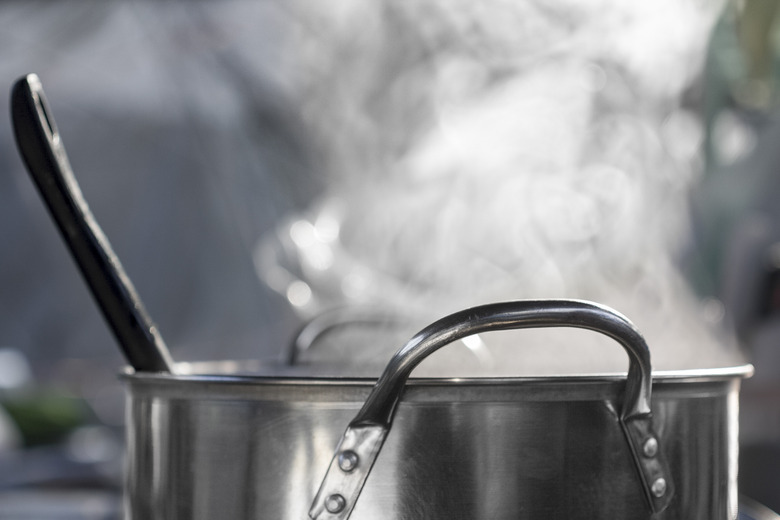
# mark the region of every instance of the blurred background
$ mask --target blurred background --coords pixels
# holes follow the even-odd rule
[[[757,372],[742,388],[740,491],[775,510],[780,509],[780,207],[778,88],[780,32],[775,1],[662,1],[640,6],[605,0],[587,2],[423,1],[408,3],[346,1],[330,5],[272,0],[203,2],[73,2],[10,1],[0,4],[0,91],[7,94],[16,78],[34,71],[40,77],[83,193],[177,361],[280,358],[303,323],[331,309],[377,309],[404,317],[408,326],[390,330],[385,359],[416,329],[447,312],[503,298],[584,297],[613,306],[630,317],[648,337],[657,369],[710,368],[753,362]],[[119,518],[124,391],[116,375],[125,362],[15,151],[7,102],[0,113],[0,518]],[[596,359],[594,369],[611,368],[611,361]]]

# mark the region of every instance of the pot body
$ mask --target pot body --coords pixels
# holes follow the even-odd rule
[[[408,380],[391,429],[351,517],[358,520],[401,519],[618,519],[733,520],[737,514],[737,461],[738,395],[740,378],[749,372],[749,366],[733,369],[654,375],[652,411],[658,442],[667,457],[676,491],[668,509],[653,517],[649,511],[630,450],[617,419],[626,380],[619,376],[456,380]],[[127,462],[125,504],[127,520],[304,519],[345,427],[361,407],[375,383],[370,380],[249,377],[222,375],[200,376],[140,375],[125,375],[127,390]]]

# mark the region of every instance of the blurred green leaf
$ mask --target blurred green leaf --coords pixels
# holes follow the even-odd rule
[[[83,400],[49,390],[37,390],[17,395],[9,396],[0,399],[0,403],[17,426],[22,435],[25,446],[32,446],[55,443],[59,441],[75,428],[87,422],[92,418],[89,408]]]

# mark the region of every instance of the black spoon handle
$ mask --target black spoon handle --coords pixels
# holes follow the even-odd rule
[[[40,80],[36,75],[31,74],[17,80],[11,93],[11,114],[17,146],[30,174],[36,185],[104,316],[111,328],[129,364],[137,371],[170,372],[173,364],[164,341],[145,310],[140,299],[106,238],[90,211],[73,174],[55,123],[48,108]]]

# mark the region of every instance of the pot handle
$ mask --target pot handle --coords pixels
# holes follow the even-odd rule
[[[309,517],[314,520],[348,520],[390,428],[394,414],[411,371],[426,357],[445,345],[471,335],[491,331],[548,327],[571,327],[593,330],[616,340],[625,350],[629,358],[629,366],[619,420],[632,453],[650,510],[657,514],[668,506],[674,492],[669,470],[652,425],[651,406],[652,375],[649,350],[643,336],[627,318],[608,307],[586,301],[554,300],[529,300],[494,303],[460,311],[440,319],[423,329],[393,356],[358,414],[348,425],[310,509]]]
[[[309,351],[317,341],[331,331],[341,327],[362,325],[369,326],[403,323],[405,318],[400,314],[383,308],[369,308],[337,307],[321,313],[305,323],[283,353],[283,361],[289,365],[297,365],[302,355]]]

